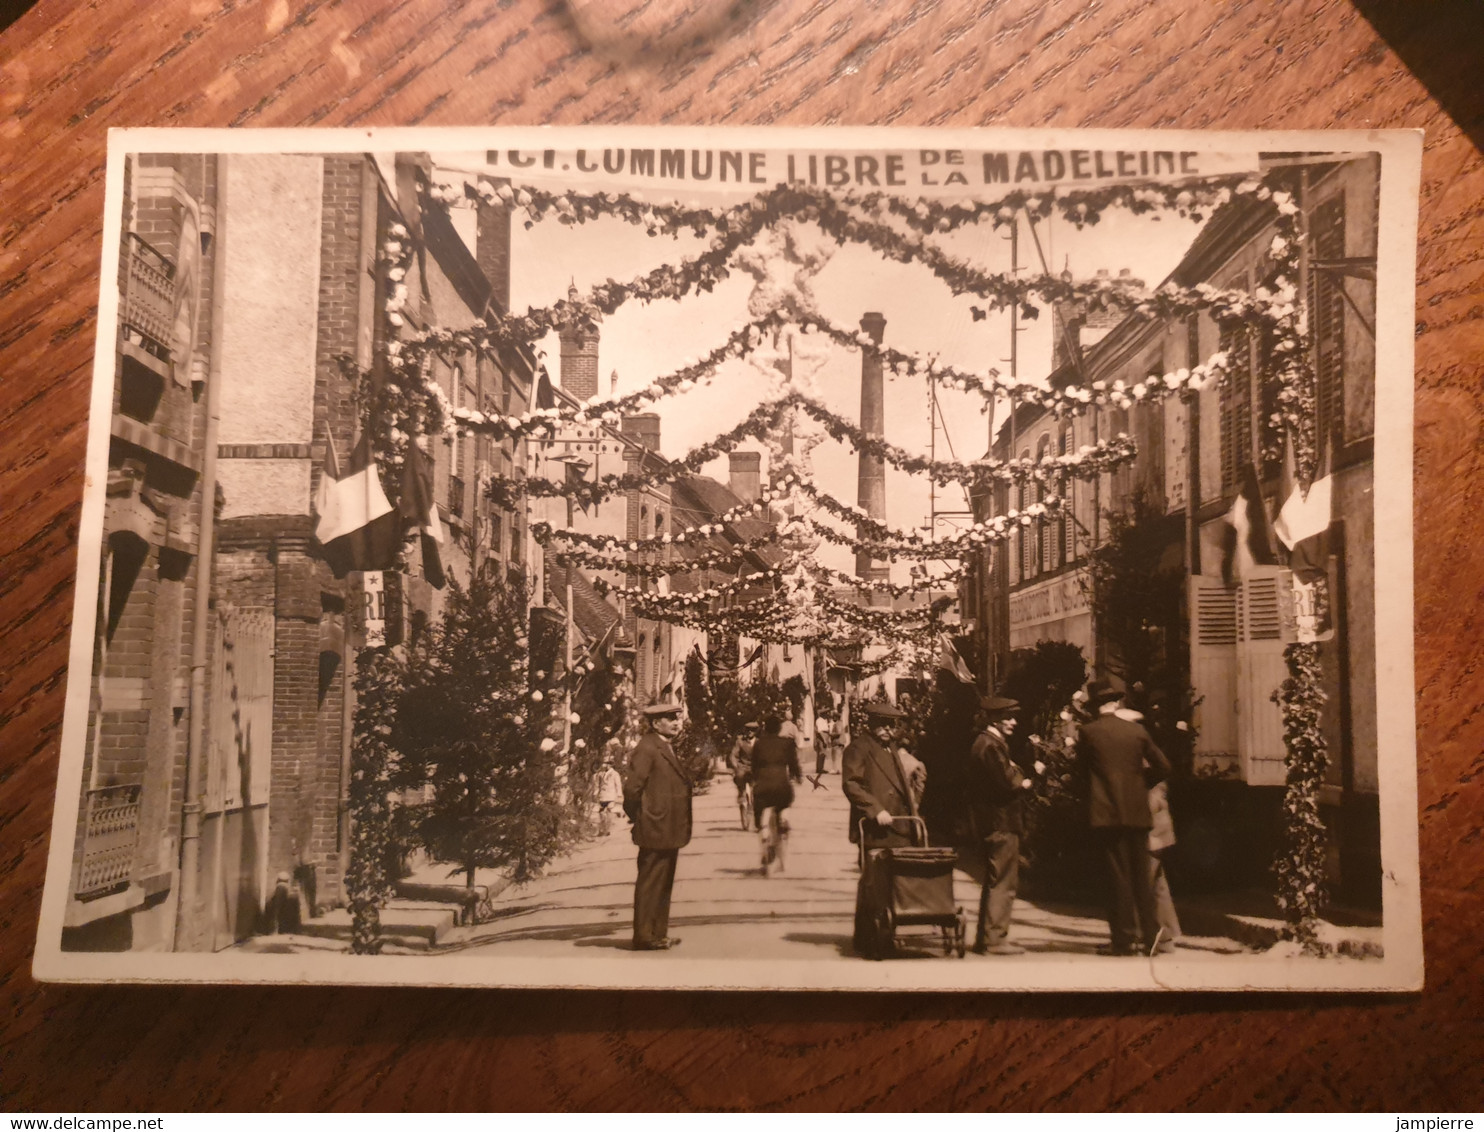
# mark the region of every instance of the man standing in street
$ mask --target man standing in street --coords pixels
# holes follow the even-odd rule
[[[842,770],[842,789],[851,803],[849,838],[853,844],[860,840],[860,821],[867,819],[867,835],[871,847],[910,844],[910,840],[893,833],[892,817],[916,814],[908,776],[895,754],[894,723],[902,714],[892,703],[883,701],[865,704],[864,710],[868,718],[868,731],[851,742],[844,752]]]
[[[844,753],[842,767],[842,789],[851,803],[849,837],[852,843],[862,842],[861,825],[864,821],[864,848],[871,849],[912,845],[912,838],[894,829],[893,817],[916,814],[909,775],[897,758],[894,725],[902,714],[892,703],[881,701],[864,705],[869,729],[849,744]],[[853,937],[856,954],[866,954],[870,945],[873,913],[880,895],[869,888],[867,871],[863,869],[857,890]]]
[[[974,846],[982,851],[983,873],[974,950],[978,954],[1011,955],[1024,953],[1024,949],[1007,940],[1018,882],[1019,845],[1023,829],[1022,796],[1031,784],[1010,756],[1008,741],[1017,723],[1014,714],[1021,708],[1017,700],[988,696],[981,701],[980,731],[971,745],[968,767],[968,803]]]
[[[1099,680],[1090,686],[1088,708],[1098,714],[1080,728],[1076,744],[1078,758],[1090,774],[1089,823],[1100,844],[1108,868],[1110,943],[1107,952],[1116,955],[1138,954],[1141,941],[1143,954],[1152,954],[1159,943],[1157,916],[1152,886],[1148,842],[1152,821],[1148,798],[1149,787],[1169,777],[1170,763],[1141,724],[1118,716],[1122,694]]]
[[[681,942],[668,934],[670,902],[679,849],[688,844],[692,830],[691,782],[669,742],[681,729],[679,704],[653,704],[643,710],[649,729],[633,750],[623,781],[623,808],[633,823],[632,839],[639,848],[634,904],[633,943],[634,950],[668,950]]]

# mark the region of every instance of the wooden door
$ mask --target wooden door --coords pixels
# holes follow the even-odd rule
[[[215,827],[211,838],[213,911],[216,947],[225,947],[253,933],[260,919],[267,890],[267,811],[271,766],[274,644],[274,618],[269,610],[225,607],[219,610],[219,633],[213,673],[205,812]]]

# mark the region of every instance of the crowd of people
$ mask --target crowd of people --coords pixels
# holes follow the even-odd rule
[[[1121,691],[1096,680],[1078,697],[1075,751],[1088,783],[1088,831],[1104,861],[1110,942],[1099,950],[1116,956],[1170,952],[1181,932],[1161,859],[1174,840],[1165,787],[1171,765]],[[669,909],[678,852],[691,840],[693,782],[669,741],[680,731],[682,706],[663,702],[643,709],[647,728],[622,769],[606,764],[599,778],[598,800],[604,821],[620,805],[630,821],[638,855],[632,945],[637,950],[668,950],[681,942],[669,933]],[[1010,754],[1020,706],[1015,700],[991,695],[981,700],[964,768],[964,802],[969,823],[965,851],[982,876],[972,948],[978,954],[1015,955],[1025,951],[1010,938],[1025,823],[1024,802],[1035,784]],[[840,754],[833,728],[815,736],[816,782],[838,761],[842,792],[850,803],[847,839],[866,850],[922,843],[919,809],[927,781],[927,768],[901,741],[902,710],[885,700],[862,704],[866,724]],[[800,725],[777,714],[745,725],[724,757],[740,802],[761,834],[763,873],[771,864],[769,838],[787,834],[785,813],[795,800],[794,787],[803,781]],[[856,952],[864,952],[862,913],[858,902],[855,935]]]

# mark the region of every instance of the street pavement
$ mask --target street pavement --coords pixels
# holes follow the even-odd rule
[[[847,840],[848,808],[836,773],[796,786],[796,804],[787,812],[791,828],[783,871],[763,876],[757,833],[741,830],[733,785],[725,774],[714,777],[707,792],[695,798],[693,841],[680,851],[672,901],[670,934],[683,940],[678,954],[688,959],[815,959],[854,956],[851,941],[857,872],[854,848]],[[577,949],[630,949],[636,852],[621,814],[607,833],[552,864],[543,876],[523,886],[511,886],[495,899],[491,921],[453,929],[441,937],[433,953],[493,953],[513,957],[573,957]],[[1027,949],[1026,957],[968,955],[966,962],[1014,963],[1037,957],[1091,955],[1108,939],[1106,922],[1091,911],[1016,901],[1010,939]],[[1180,944],[1186,957],[1233,955],[1249,950],[1231,939],[1187,937]],[[955,873],[955,897],[967,916],[968,942],[972,941],[979,885],[964,872]],[[898,939],[908,953],[940,950],[934,928],[902,928]]]

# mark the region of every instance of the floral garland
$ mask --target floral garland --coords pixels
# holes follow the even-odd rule
[[[1125,434],[1081,447],[1076,453],[1052,454],[1036,459],[1012,459],[1007,461],[991,458],[966,463],[957,461],[937,461],[911,453],[837,415],[819,403],[800,394],[793,394],[784,399],[822,425],[834,440],[852,445],[857,452],[877,458],[908,474],[924,474],[940,485],[956,485],[981,489],[993,483],[1020,483],[1034,481],[1042,485],[1060,484],[1068,478],[1089,479],[1111,471],[1133,460],[1137,454],[1137,445]]]
[[[745,604],[710,611],[697,606],[682,607],[668,604],[635,603],[635,612],[642,618],[686,626],[703,631],[742,634],[755,639],[811,646],[836,646],[877,640],[906,641],[942,629],[941,612],[956,599],[942,599],[931,607],[900,611],[864,608],[835,598],[826,587],[821,587],[812,594],[835,623],[825,628],[810,628],[802,631],[794,627],[798,610],[782,601],[776,593]],[[842,624],[855,632],[842,632]]]
[[[759,586],[776,582],[784,575],[781,567],[736,576],[728,582],[692,591],[672,591],[664,593],[640,587],[614,585],[600,578],[592,579],[594,587],[601,596],[614,595],[652,610],[669,609],[683,609],[699,606],[708,606],[713,602]],[[613,565],[610,569],[622,569],[623,565]]]
[[[711,522],[689,526],[676,531],[641,539],[619,539],[613,536],[592,534],[571,529],[557,528],[541,520],[530,525],[531,534],[538,543],[546,545],[556,538],[572,544],[581,544],[610,553],[628,552],[632,553],[661,552],[675,545],[685,545],[726,534],[730,525],[763,510],[763,503],[742,503],[719,515]],[[770,530],[767,534],[730,542],[737,549],[748,550],[778,543],[777,531]]]
[[[618,218],[634,226],[644,226],[649,235],[677,237],[686,231],[701,239],[711,232],[725,232],[748,226],[756,213],[780,213],[802,198],[812,198],[818,207],[854,208],[877,219],[889,213],[921,233],[946,232],[988,220],[996,227],[1008,225],[1019,210],[1038,220],[1058,213],[1077,227],[1099,223],[1102,213],[1116,207],[1137,215],[1160,210],[1173,211],[1196,220],[1232,199],[1233,193],[1253,192],[1251,179],[1241,174],[1226,174],[1172,183],[1085,188],[1068,186],[1052,190],[1012,189],[993,201],[951,202],[925,197],[914,199],[883,192],[832,194],[828,189],[782,183],[737,204],[711,210],[692,204],[645,201],[626,193],[555,191],[538,187],[463,181],[462,185],[436,184],[429,187],[429,198],[445,207],[470,198],[506,208],[519,207],[527,213],[527,227],[550,217],[568,227],[606,218]]]
[[[553,329],[592,322],[630,299],[680,298],[699,287],[712,286],[727,276],[726,257],[782,217],[814,221],[833,238],[866,244],[888,259],[925,263],[956,293],[974,293],[999,308],[1015,304],[1030,318],[1038,312],[1030,300],[1083,303],[1091,307],[1114,307],[1147,315],[1183,316],[1205,309],[1222,325],[1244,323],[1271,332],[1278,396],[1278,423],[1293,435],[1299,469],[1309,468],[1313,457],[1312,384],[1305,355],[1305,328],[1297,318],[1292,283],[1302,222],[1290,192],[1275,187],[1286,174],[1276,170],[1261,178],[1212,178],[1179,186],[1118,186],[1045,195],[1013,190],[998,202],[963,205],[928,201],[906,202],[883,193],[842,199],[825,190],[783,184],[746,202],[718,210],[649,204],[620,193],[584,195],[479,183],[473,194],[527,208],[533,223],[552,212],[570,224],[612,215],[655,232],[716,231],[710,249],[694,259],[663,267],[626,285],[608,281],[583,299],[566,301],[519,318],[491,319],[467,334],[466,342],[532,341]],[[1272,245],[1273,271],[1255,293],[1223,292],[1207,285],[1188,289],[1168,285],[1152,296],[1112,279],[1076,284],[1055,276],[1021,278],[980,270],[952,259],[936,247],[850,211],[864,206],[874,217],[892,213],[919,232],[946,231],[989,215],[998,223],[1007,223],[1018,206],[1035,216],[1059,207],[1073,223],[1093,223],[1104,208],[1123,207],[1137,213],[1162,208],[1190,213],[1221,206],[1239,195],[1274,204],[1279,232]],[[992,392],[1018,398],[1026,387],[996,381]],[[1074,412],[1084,399],[1075,393],[1069,398],[1049,398]],[[458,192],[450,188],[431,198],[446,205]],[[1046,396],[1025,397],[1046,404]]]
[[[1186,182],[1107,186],[1098,188],[1063,188],[1052,191],[1017,189],[994,201],[951,202],[925,197],[912,201],[888,194],[871,194],[851,202],[878,216],[886,211],[921,233],[948,232],[989,219],[996,228],[1008,226],[1020,210],[1033,220],[1043,220],[1057,214],[1078,227],[1097,224],[1103,213],[1117,207],[1136,215],[1168,210],[1197,221],[1231,200],[1235,191],[1251,191],[1246,175],[1220,175]]]
[[[582,194],[481,184],[476,194],[524,205],[534,223],[552,213],[569,224],[610,216],[675,234],[684,227],[703,235],[708,227],[716,232],[707,251],[692,259],[661,267],[624,285],[608,279],[583,298],[561,300],[549,308],[485,322],[486,332],[501,340],[526,344],[566,326],[591,325],[629,300],[679,299],[696,288],[713,286],[728,275],[723,258],[783,219],[814,223],[837,241],[865,244],[887,259],[926,265],[957,293],[973,293],[1000,308],[1018,304],[1030,318],[1037,315],[1029,300],[1083,302],[1095,307],[1133,308],[1144,294],[1141,289],[1111,278],[1075,283],[1057,275],[1027,276],[983,271],[953,259],[937,247],[852,212],[865,201],[874,217],[891,211],[922,230],[945,231],[989,214],[998,223],[1008,223],[1017,205],[1044,217],[1060,205],[1073,223],[1088,223],[1108,207],[1125,207],[1136,213],[1166,208],[1182,212],[1220,206],[1238,195],[1277,199],[1265,180],[1224,176],[1200,186],[1114,186],[1047,196],[1014,191],[998,202],[964,205],[927,201],[908,202],[882,193],[855,198],[798,185],[780,185],[736,206],[710,211],[688,206],[676,209],[634,200],[625,194]],[[451,193],[432,198],[445,208]],[[655,220],[664,215],[685,217],[684,221]]]
[[[746,418],[731,430],[693,449],[683,457],[667,460],[659,457],[659,465],[643,472],[608,473],[595,481],[557,481],[535,476],[491,476],[489,484],[490,497],[498,506],[514,508],[521,496],[568,499],[583,505],[597,504],[616,494],[672,482],[685,476],[697,474],[709,462],[736,449],[744,440],[770,434],[780,427],[786,406],[779,401],[757,406]]]
[[[1284,655],[1289,675],[1271,697],[1281,708],[1287,754],[1287,781],[1284,802],[1286,816],[1284,846],[1273,866],[1278,885],[1277,902],[1286,917],[1288,935],[1313,953],[1321,950],[1316,929],[1328,898],[1325,868],[1327,833],[1319,810],[1319,796],[1328,762],[1328,751],[1322,728],[1321,711],[1326,698],[1321,686],[1322,671],[1317,644],[1300,642],[1287,645]]]
[[[816,574],[838,585],[862,592],[886,594],[894,598],[909,597],[957,585],[968,572],[962,567],[937,575],[916,574],[911,582],[903,583],[865,579],[836,569],[817,564],[813,569]]]
[[[1036,521],[1058,513],[1064,505],[1061,497],[1049,497],[1022,510],[1013,509],[1003,515],[976,522],[962,533],[946,539],[927,539],[917,534],[899,531],[871,517],[860,507],[845,503],[807,481],[796,481],[791,487],[837,518],[856,525],[859,533],[855,539],[816,520],[810,520],[813,530],[822,537],[841,545],[851,545],[871,551],[873,557],[897,555],[931,558],[962,557],[985,545],[1004,540],[1014,533],[1017,527],[1028,527]]]
[[[588,569],[620,572],[643,578],[655,578],[717,570],[728,572],[727,568],[738,566],[745,558],[743,551],[723,552],[709,552],[697,558],[678,558],[671,561],[645,562],[622,558],[613,558],[590,552],[569,549],[554,552],[553,559],[559,567],[580,566]]]
[[[738,426],[682,456],[641,472],[608,473],[597,480],[558,481],[543,477],[491,476],[490,489],[502,506],[510,506],[519,493],[533,496],[566,498],[586,505],[600,502],[615,494],[696,474],[710,461],[733,450],[744,440],[766,438],[775,435],[789,410],[797,408],[820,423],[833,438],[911,474],[925,474],[939,484],[981,488],[993,482],[1022,482],[1033,480],[1044,485],[1059,484],[1069,477],[1088,478],[1108,472],[1134,459],[1138,448],[1126,435],[1084,446],[1076,453],[1006,461],[991,459],[969,463],[933,460],[913,454],[859,428],[801,393],[791,392],[778,399],[760,404]],[[795,472],[783,475],[784,488],[800,481]]]

